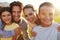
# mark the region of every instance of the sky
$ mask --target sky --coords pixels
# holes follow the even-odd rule
[[[24,5],[31,4],[33,5],[35,9],[38,9],[39,5],[44,2],[51,2],[56,8],[60,9],[60,0],[0,0],[0,2],[6,2],[10,3],[14,1],[19,1],[23,3]]]

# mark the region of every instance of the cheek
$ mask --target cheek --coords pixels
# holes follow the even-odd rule
[[[53,20],[53,16],[50,16],[50,19]]]
[[[12,12],[12,16],[13,15],[16,13]]]
[[[46,16],[40,15],[39,14],[39,19],[44,19],[45,17]]]
[[[9,16],[9,19],[12,20],[12,16]]]
[[[30,17],[26,17],[26,18],[29,22],[30,18]]]

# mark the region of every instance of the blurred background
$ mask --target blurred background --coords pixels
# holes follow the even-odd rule
[[[14,1],[18,1],[22,2],[24,6],[28,4],[32,4],[34,6],[35,10],[38,10],[39,5],[44,2],[51,2],[55,7],[55,11],[54,22],[60,23],[60,0],[0,0],[0,7],[4,7],[9,6],[10,3]]]

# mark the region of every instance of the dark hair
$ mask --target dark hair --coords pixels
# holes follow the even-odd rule
[[[10,6],[9,4],[11,11],[13,7],[14,6],[19,6],[20,8],[20,10],[22,10],[23,4],[22,3],[18,1],[15,1],[11,3],[10,2]]]
[[[23,8],[23,12],[24,10],[24,9],[28,8],[32,8],[33,12],[34,10],[34,9],[33,5],[29,4],[27,5]]]
[[[1,7],[0,16],[3,14],[1,13],[7,11],[11,13],[11,11],[9,7],[3,7],[2,9]]]
[[[12,15],[11,11],[9,7],[4,7],[2,8],[1,9],[0,16],[1,16],[3,12],[8,11],[11,15],[12,17]],[[3,23],[3,28],[2,28],[3,30],[6,24],[2,19],[1,17],[2,25]],[[13,18],[11,21],[13,22]]]
[[[54,8],[53,4],[49,2],[46,2],[42,3],[39,7],[39,14],[40,12],[40,8],[44,6],[53,7]]]
[[[1,14],[1,9],[2,7],[0,5],[0,12]],[[1,19],[1,15],[0,17]]]

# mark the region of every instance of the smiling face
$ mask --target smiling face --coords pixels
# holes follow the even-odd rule
[[[12,16],[10,12],[6,11],[4,11],[3,13],[2,11],[1,18],[2,19],[4,23],[9,24],[11,24]]]
[[[34,23],[36,20],[36,16],[34,14],[34,10],[33,12],[32,8],[28,8],[24,9],[24,14],[26,19],[31,22]]]
[[[46,6],[42,6],[40,9],[39,18],[41,22],[42,25],[44,26],[48,26],[52,24],[53,18],[54,9],[52,7]]]
[[[14,21],[17,22],[20,20],[21,11],[19,6],[13,6],[12,11]]]

